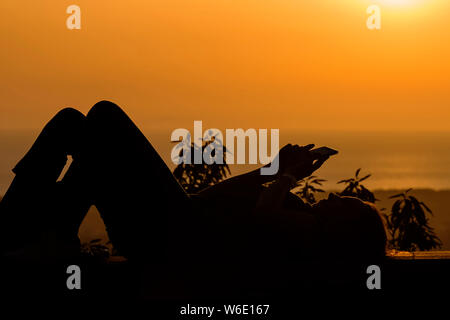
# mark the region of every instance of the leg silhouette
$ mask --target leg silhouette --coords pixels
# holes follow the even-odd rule
[[[98,208],[114,246],[125,256],[140,258],[149,258],[160,257],[165,252],[176,225],[183,224],[183,219],[189,223],[188,212],[191,207],[191,200],[175,179],[170,171],[148,140],[124,112],[115,104],[105,101],[95,104],[86,116],[73,109],[65,109],[58,113],[45,127],[29,151],[13,170],[17,174],[0,205],[0,215],[3,222],[2,243],[14,247],[20,246],[25,242],[36,241],[40,234],[53,230],[60,241],[70,243],[76,242],[78,228],[91,204]],[[61,183],[56,181],[67,161],[67,155],[72,155],[73,162]]]
[[[81,163],[91,178],[93,199],[94,203],[99,210],[107,228],[108,233],[115,247],[124,255],[136,257],[153,257],[162,253],[168,245],[170,231],[190,207],[190,199],[178,183],[167,166],[147,139],[125,113],[116,105],[110,102],[103,101],[96,104],[87,114],[89,139],[81,158]]]
[[[83,133],[86,120],[84,115],[74,109],[68,108],[59,112],[44,128],[28,152],[13,170],[16,175],[11,185],[0,203],[1,239],[1,245],[4,252],[18,249],[27,243],[36,243],[42,240],[42,235],[46,234],[56,222],[55,214],[62,199],[55,197],[57,188],[56,181],[66,163],[68,154],[74,154],[74,151],[79,149],[79,144]]]

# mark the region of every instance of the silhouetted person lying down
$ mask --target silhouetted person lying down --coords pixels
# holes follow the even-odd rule
[[[103,101],[96,104],[86,116],[74,109],[68,108],[62,110],[46,125],[29,151],[13,170],[16,176],[0,204],[2,254],[11,256],[20,255],[38,248],[38,255],[46,249],[64,253],[79,249],[78,229],[90,206],[95,204],[105,223],[109,237],[119,253],[131,259],[150,261],[170,261],[180,259],[184,261],[262,261],[266,260],[289,261],[316,257],[315,253],[320,252],[320,256],[343,258],[383,258],[386,238],[382,221],[374,207],[357,199],[332,195],[311,207],[289,192],[296,181],[310,175],[324,163],[325,158],[315,158],[309,151],[313,145],[303,147],[288,145],[279,151],[280,170],[276,176],[262,176],[258,170],[228,179],[195,195],[186,194],[148,140],[124,112],[112,102]],[[57,182],[67,160],[67,155],[72,155],[73,162],[62,180]]]

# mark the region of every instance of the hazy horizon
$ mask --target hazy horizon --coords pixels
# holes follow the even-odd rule
[[[328,146],[338,150],[339,154],[331,158],[316,174],[321,177],[328,180],[324,185],[325,189],[332,190],[341,188],[336,181],[353,176],[356,169],[362,168],[362,174],[372,173],[372,177],[365,184],[372,189],[405,189],[409,188],[422,189],[445,190],[450,189],[450,132],[356,132],[280,130],[280,146],[289,143],[303,145],[314,142],[317,146]],[[11,170],[32,144],[39,131],[21,130],[0,130],[0,193],[4,193],[13,177]],[[152,131],[144,130],[145,134],[171,170],[175,167],[170,158],[171,151],[174,145],[170,140],[171,130],[162,130]],[[232,175],[240,174],[259,167],[257,165],[231,165]],[[185,128],[192,131],[192,123],[187,123]]]

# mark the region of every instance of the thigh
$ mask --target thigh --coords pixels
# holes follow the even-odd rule
[[[126,114],[117,106],[109,102],[100,102],[93,107],[87,116],[90,136],[82,161],[86,163],[92,179],[92,186],[94,203],[99,210],[114,246],[124,255],[141,257],[146,256],[160,256],[167,247],[169,232],[174,223],[184,211],[189,211],[190,199],[178,183],[169,169],[151,144]]]

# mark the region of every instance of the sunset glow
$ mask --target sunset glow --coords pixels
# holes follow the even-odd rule
[[[147,318],[233,318],[296,319],[310,313],[348,314],[367,304],[367,312],[395,304],[399,311],[437,308],[436,300],[428,303],[422,297],[443,297],[450,286],[450,125],[450,0],[42,0],[34,1],[0,0],[0,251],[5,296],[24,304],[37,301],[51,311],[60,299],[71,302],[72,309],[106,297],[105,303],[145,302]],[[420,300],[411,308],[410,296]]]
[[[416,5],[422,1],[420,0],[378,0],[377,2],[382,5],[391,6],[407,6]]]
[[[342,129],[355,130],[447,130],[450,117],[450,43],[444,40],[450,37],[450,1],[391,0],[387,1],[360,0],[285,1],[273,0],[265,1],[247,0],[238,2],[202,0],[129,1],[121,2],[80,0],[76,3],[83,9],[83,28],[72,32],[65,27],[66,5],[49,0],[34,2],[24,7],[14,0],[3,0],[2,5],[3,17],[0,22],[2,75],[0,85],[4,102],[0,107],[0,128],[38,128],[62,106],[73,106],[85,111],[99,99],[110,99],[124,106],[142,127],[169,130],[187,125],[200,118],[210,127],[299,128],[318,130]],[[381,7],[382,30],[371,31],[366,28],[367,6],[377,4]]]

